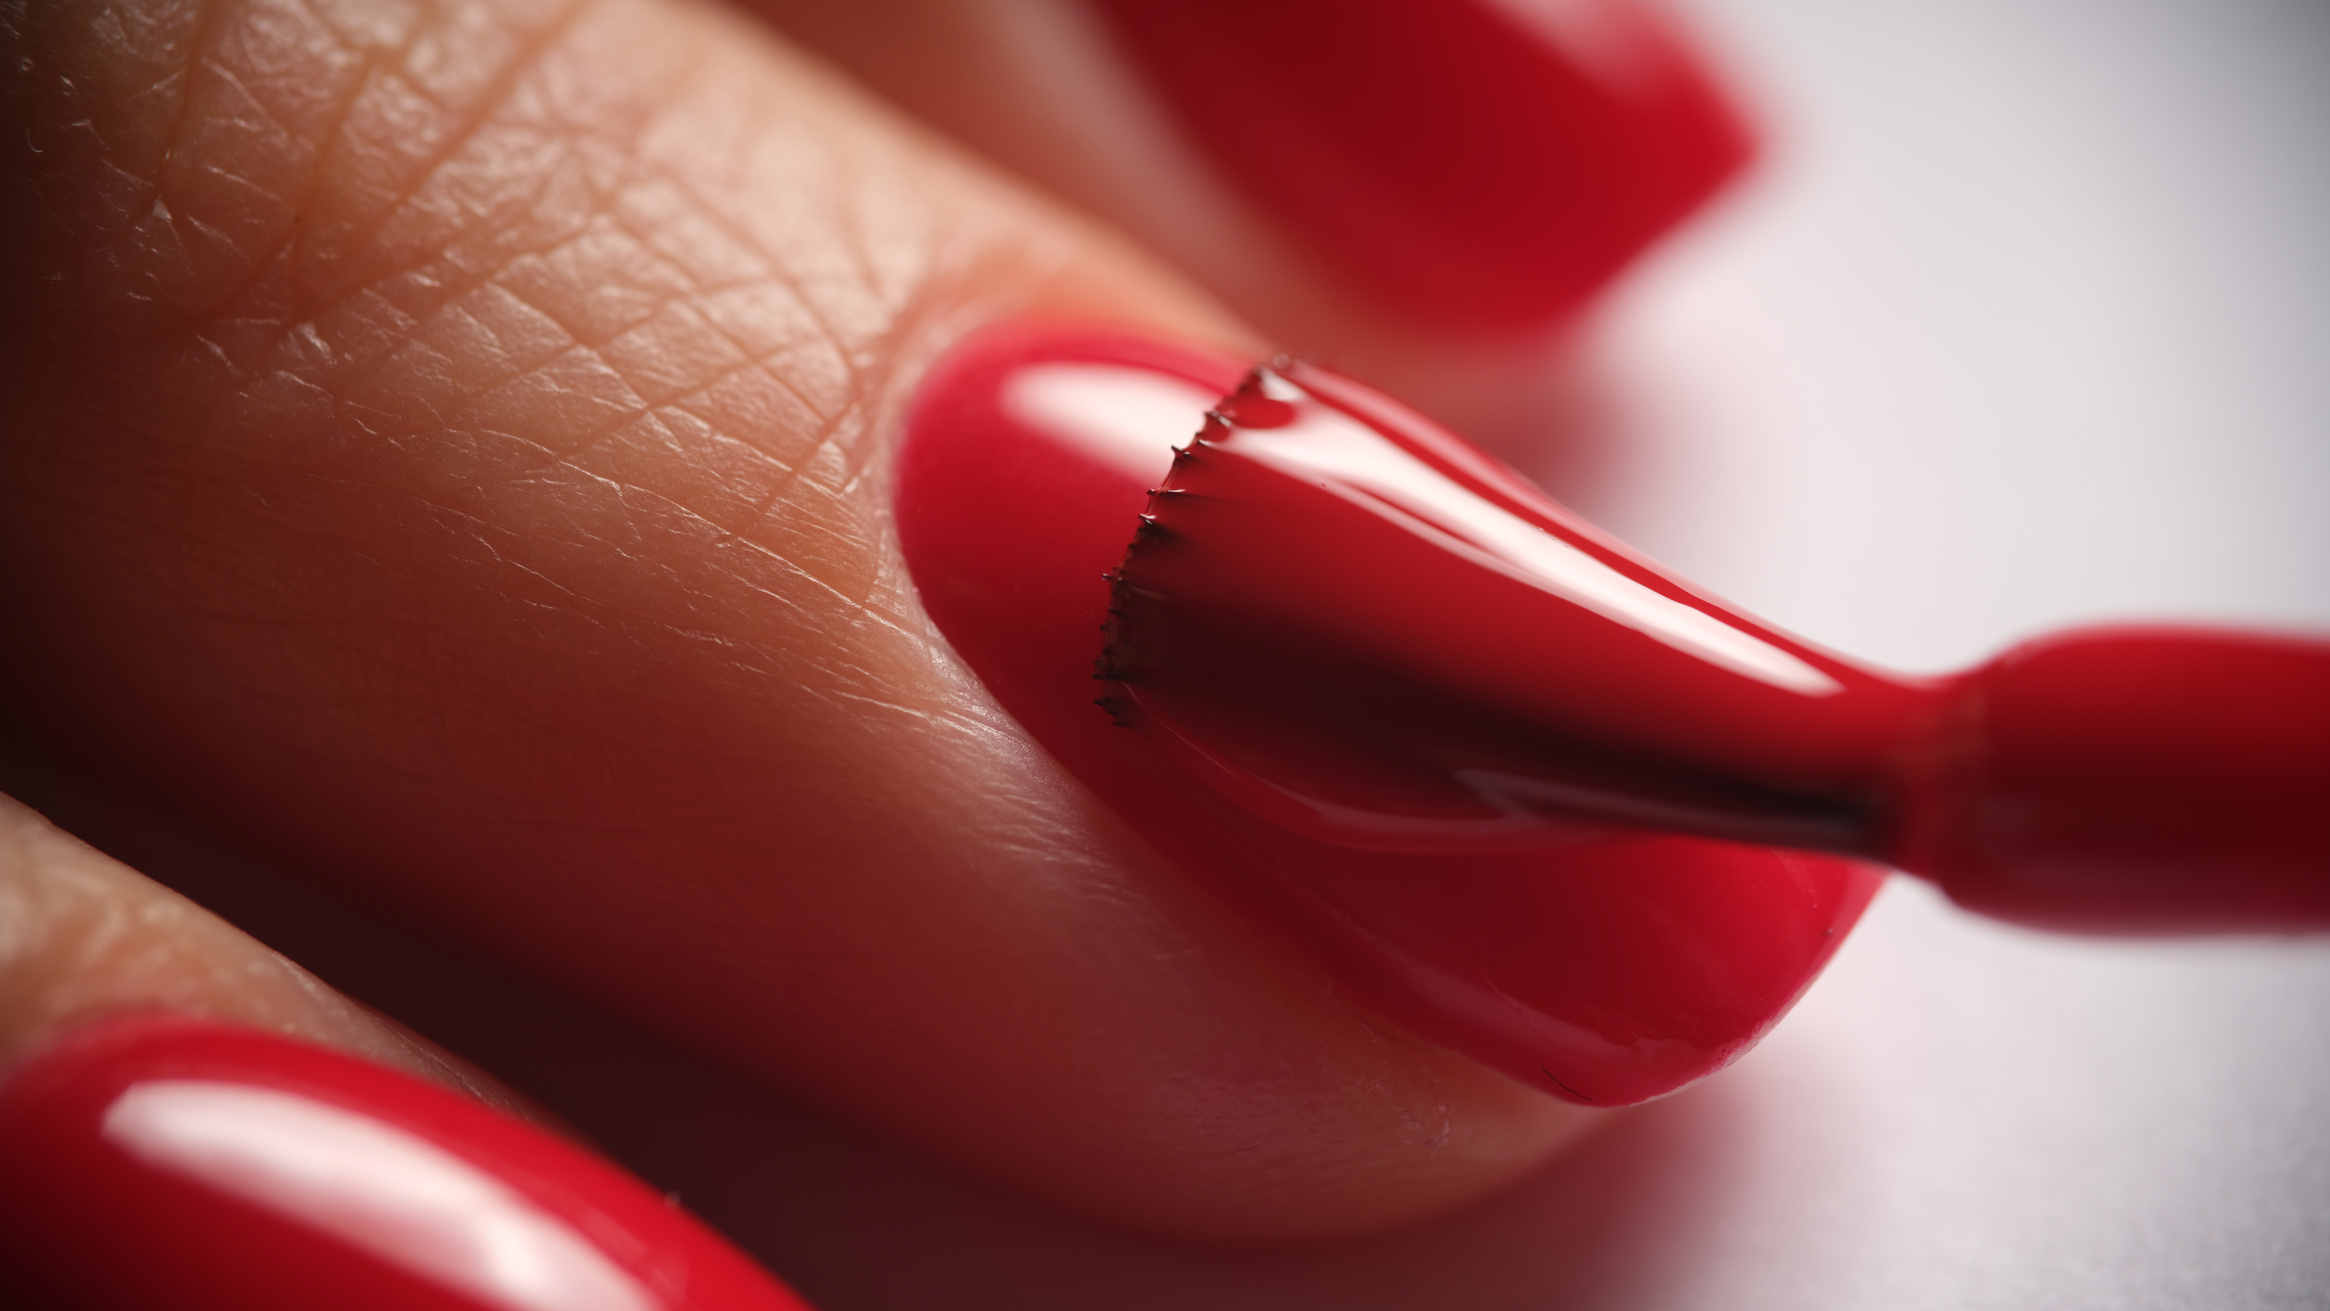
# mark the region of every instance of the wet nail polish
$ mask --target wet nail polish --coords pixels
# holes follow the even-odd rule
[[[1636,1102],[1674,1090],[1736,1058],[1778,1019],[1816,976],[1881,882],[1874,868],[1846,858],[1573,823],[1512,848],[1463,851],[1355,850],[1292,831],[1231,802],[1148,735],[1116,726],[1097,705],[1112,689],[1095,675],[1116,570],[1150,495],[1212,406],[1236,388],[1251,362],[1126,333],[1024,324],[992,330],[958,347],[931,370],[908,415],[895,495],[900,540],[925,608],[964,661],[1038,742],[1172,861],[1330,976],[1351,998],[1429,1040],[1464,1051],[1554,1095],[1597,1106]]]
[[[326,1307],[344,1311],[806,1311],[802,1303],[701,1224],[618,1169],[536,1129],[394,1070],[256,1030],[178,1016],[142,1014],[67,1035],[0,1078],[0,1281],[47,1307],[246,1311]]]
[[[1640,251],[1706,200],[1745,163],[1751,148],[1742,124],[1669,20],[1635,0],[1518,4],[1495,0],[1087,0],[1189,139],[1238,187],[1358,288],[1401,312],[1456,329],[1519,330],[1558,320],[1579,307]]]

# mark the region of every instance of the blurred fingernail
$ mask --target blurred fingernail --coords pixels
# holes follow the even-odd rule
[[[1398,311],[1454,328],[1516,331],[1560,320],[1610,280],[1627,262],[1716,191],[1750,156],[1748,133],[1670,21],[1635,0],[1568,0],[1547,4],[1465,0],[1087,0],[1185,133],[1232,182],[1346,278]]]
[[[805,1311],[805,1305],[705,1227],[622,1171],[532,1127],[396,1071],[258,1030],[170,1015],[143,1015],[67,1035],[6,1075],[0,1098],[0,1284],[44,1291],[56,1305],[96,1308],[178,1308],[525,1311]]]

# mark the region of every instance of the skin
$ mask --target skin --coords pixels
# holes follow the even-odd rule
[[[514,1114],[532,1114],[510,1094],[410,1034],[344,998],[303,970],[187,900],[74,839],[15,801],[0,798],[0,922],[9,926],[0,955],[0,1031],[14,1047],[36,1046],[42,1038],[103,1015],[155,1008],[207,1014],[355,1053],[480,1098]]]
[[[1396,1225],[1473,1200],[1532,1169],[1590,1117],[1389,1028],[1249,931],[1121,826],[1001,713],[920,612],[888,519],[888,460],[899,413],[929,359],[979,324],[1027,314],[1097,319],[1258,351],[1260,338],[1122,238],[1054,206],[735,14],[654,0],[496,0],[488,4],[58,2],[0,9],[0,305],[0,598],[11,629],[0,669],[30,752],[152,796],[267,853],[293,884],[353,889],[591,1012],[649,1027],[703,1066],[804,1093],[858,1121],[1080,1210],[1165,1232],[1244,1243],[1313,1239]],[[0,1052],[108,1010],[165,1004],[266,1024],[486,1088],[209,915],[12,809],[0,817]]]

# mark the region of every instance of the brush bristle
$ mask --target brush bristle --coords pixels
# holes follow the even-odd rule
[[[1126,687],[1140,683],[1145,655],[1155,644],[1145,618],[1156,613],[1156,593],[1140,584],[1158,554],[1175,549],[1177,536],[1175,508],[1202,494],[1187,485],[1203,465],[1203,448],[1228,433],[1239,401],[1261,398],[1262,368],[1248,372],[1238,388],[1205,414],[1202,426],[1186,445],[1175,448],[1172,463],[1164,479],[1151,490],[1120,565],[1104,575],[1110,586],[1110,602],[1102,649],[1094,667],[1094,679]],[[1095,701],[1118,725],[1132,727],[1130,699],[1113,693]]]

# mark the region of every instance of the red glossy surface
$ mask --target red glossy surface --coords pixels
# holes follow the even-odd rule
[[[895,498],[902,546],[928,612],[997,699],[1043,746],[1168,857],[1331,972],[1345,991],[1425,1037],[1459,1049],[1558,1095],[1603,1105],[1642,1101],[1718,1069],[1762,1035],[1813,979],[1880,882],[1867,866],[1828,856],[1567,824],[1521,848],[1451,852],[1345,849],[1270,823],[1230,801],[1152,736],[1116,728],[1091,703],[1105,687],[1092,678],[1113,570],[1151,487],[1213,402],[1238,382],[1244,364],[1135,336],[1030,327],[993,331],[960,347],[935,367],[909,415]]]
[[[1941,771],[1918,778],[1897,859],[1906,868],[1935,875],[1962,905],[2040,927],[2133,932],[2330,926],[2330,644],[2287,637],[2169,628],[2124,628],[2056,634],[2018,648],[1964,676],[1941,745],[1927,756]]]
[[[40,1305],[127,1311],[267,1311],[329,1307],[339,1311],[805,1311],[799,1301],[699,1223],[617,1169],[531,1127],[395,1071],[251,1029],[167,1016],[126,1018],[64,1039],[0,1081],[0,1283]]]
[[[1580,817],[1870,855],[1936,878],[1965,904],[2052,927],[2167,930],[2330,924],[2330,645],[2201,629],[2105,631],[2049,638],[1954,680],[1887,675],[1809,647],[1702,595],[1584,525],[1519,478],[1388,399],[1320,370],[1289,365],[1254,371],[1173,464],[1120,571],[1104,672],[1122,684],[1109,707],[1251,813],[1318,840],[1366,850],[1493,850],[1559,842]]]
[[[1321,371],[1297,365],[1252,376],[1176,463],[1151,508],[1158,528],[1136,540],[1123,569],[1109,670],[1128,684],[1122,705],[1241,802],[1288,826],[1343,845],[1434,850],[1547,841],[1576,813],[1717,835],[1877,853],[1865,836],[1888,788],[1885,749],[1939,717],[1939,688],[1857,667],[1720,608],[1573,519],[1523,480],[1394,402]]]
[[[1534,6],[1488,0],[1089,0],[1185,131],[1232,180],[1354,280],[1408,312],[1462,326],[1527,327],[1558,318],[1578,306],[1638,252],[1715,192],[1749,157],[1748,136],[1687,48],[1660,17],[1634,0],[1575,0]]]

